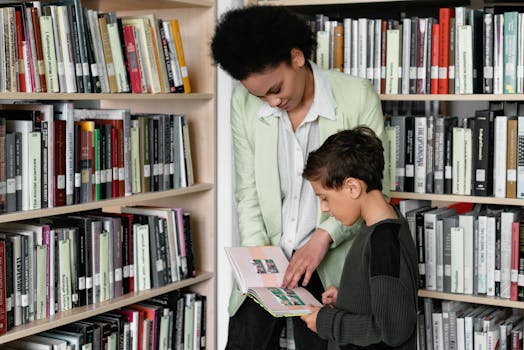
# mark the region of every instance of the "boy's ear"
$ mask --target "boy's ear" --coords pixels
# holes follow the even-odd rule
[[[344,191],[348,191],[351,198],[353,199],[357,199],[361,195],[363,188],[362,190],[362,185],[360,181],[359,180],[355,178],[349,177],[344,180],[344,184],[343,189]]]

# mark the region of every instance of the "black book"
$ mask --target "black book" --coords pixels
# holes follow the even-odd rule
[[[417,58],[418,43],[419,21],[418,17],[411,17],[411,32],[410,39],[411,37],[410,43],[411,41],[410,50],[410,64],[409,85],[409,94],[416,94]]]
[[[473,52],[472,56],[473,62],[473,93],[483,93],[483,51],[482,47],[483,43],[483,17],[484,11],[476,9],[472,9],[468,12],[469,18],[465,20],[468,22],[472,29],[472,44]]]
[[[88,345],[91,344],[91,348],[94,349],[93,345],[94,339],[94,328],[92,324],[82,321],[78,321],[64,325],[56,329],[68,332],[78,333],[83,335],[84,345]]]
[[[458,117],[446,117],[444,120],[444,145],[445,149],[444,156],[444,194],[452,194],[452,167],[453,161],[452,157],[453,151],[453,128],[458,125]]]
[[[78,20],[74,5],[65,5],[67,9],[67,13],[69,18],[69,24],[71,36],[70,41],[72,48],[73,59],[75,64],[74,70],[75,74],[76,92],[80,93],[85,92],[83,71],[82,66],[82,62],[80,50],[80,45],[78,29]]]
[[[405,142],[406,146],[405,153],[406,151],[405,164],[405,175],[404,192],[414,192],[414,163],[415,161],[414,156],[415,134],[414,130],[415,120],[414,116],[406,116],[406,137]]]
[[[186,250],[187,270],[187,275],[183,278],[188,278],[195,277],[196,275],[195,259],[194,254],[191,226],[190,214],[186,212],[183,214],[184,236],[185,246]]]
[[[504,114],[502,110],[493,111],[487,110],[478,110],[475,112],[476,120],[476,126],[474,131],[473,129],[473,143],[476,147],[477,152],[473,152],[474,179],[473,194],[477,196],[491,196],[493,193],[493,172],[494,130],[494,126],[493,124],[495,116]]]
[[[13,282],[13,246],[10,239],[1,238],[5,243],[5,259],[6,297],[6,318],[7,322],[6,329],[9,330],[14,327],[14,313],[13,302],[15,297],[14,293]]]
[[[419,288],[424,289],[426,285],[425,278],[425,234],[424,217],[424,213],[430,210],[436,209],[436,207],[427,207],[425,208],[420,208],[415,210],[415,234],[417,250],[418,254],[419,274]]]
[[[81,202],[81,162],[80,158],[81,140],[81,126],[75,123],[74,128],[74,159],[73,163],[74,169],[74,193],[73,204],[77,204]]]
[[[88,64],[89,64],[91,81],[91,91],[87,92],[96,93],[101,93],[102,89],[96,60],[93,47],[92,34],[89,28],[88,22],[89,22],[88,14],[88,10],[86,7],[83,12],[83,20],[85,29],[84,31],[86,40],[85,42]]]
[[[21,143],[22,137],[20,132],[14,132],[15,138],[15,180],[16,202],[16,211],[22,211],[22,145]]]

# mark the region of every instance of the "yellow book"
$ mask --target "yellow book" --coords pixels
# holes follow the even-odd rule
[[[185,59],[180,31],[179,24],[177,19],[173,19],[171,22],[173,36],[177,53],[178,60],[181,70],[184,89],[184,93],[190,93],[191,91],[187,67]]]

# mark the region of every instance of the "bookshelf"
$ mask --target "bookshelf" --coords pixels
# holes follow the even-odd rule
[[[120,207],[132,205],[147,205],[181,207],[190,212],[197,271],[196,277],[182,280],[162,287],[123,295],[108,301],[57,313],[49,318],[28,323],[15,327],[0,337],[0,344],[100,314],[182,288],[188,288],[207,297],[206,328],[207,349],[215,349],[216,329],[215,302],[216,298],[216,191],[215,187],[216,169],[215,140],[216,130],[215,69],[207,52],[216,17],[215,1],[211,0],[85,0],[81,6],[102,12],[116,11],[117,15],[136,15],[153,13],[160,19],[178,19],[179,21],[192,90],[189,94],[178,93],[142,94],[123,93],[119,94],[73,93],[0,93],[0,101],[71,101],[84,107],[101,108],[127,108],[133,113],[176,113],[185,115],[190,126],[191,149],[195,181],[193,186],[157,192],[150,192],[92,202],[52,208],[17,212],[0,215],[0,222],[4,223],[96,209],[111,212],[118,212]]]
[[[512,2],[473,0],[469,1],[429,1],[349,0],[246,0],[245,5],[268,5],[287,6],[293,11],[304,15],[309,19],[315,20],[315,14],[325,14],[332,19],[331,15],[339,21],[346,17],[354,19],[361,17],[388,19],[399,19],[398,15],[401,11],[405,13],[407,18],[415,14],[417,8],[425,8],[422,17],[436,16],[428,14],[427,8],[433,6],[433,8],[463,6],[478,9],[488,6],[520,6],[519,13],[524,12],[523,2]],[[489,102],[524,102],[524,94],[431,94],[380,94],[381,101],[387,102],[428,102],[425,106],[441,104],[445,110],[450,107],[461,111],[454,115],[465,116],[474,116],[476,106],[484,106],[477,109],[484,109]],[[512,198],[498,198],[494,196],[481,196],[404,192],[391,191],[391,198],[398,200],[405,200],[409,199],[431,201],[432,205],[442,207],[457,203],[466,203],[520,207],[524,206],[524,199]],[[495,296],[488,296],[484,294],[472,294],[450,293],[421,289],[418,294],[420,298],[429,298],[444,301],[454,301],[512,309],[521,315],[524,314],[524,302],[512,300]],[[373,9],[379,9],[379,14],[372,13]],[[394,9],[393,6],[400,6],[401,10]],[[391,9],[394,13],[388,14]],[[426,320],[426,333],[428,324]],[[438,9],[436,12],[438,21]]]

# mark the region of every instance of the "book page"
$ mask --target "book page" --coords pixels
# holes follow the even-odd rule
[[[285,272],[289,263],[281,248],[277,246],[259,246],[257,247],[226,247],[226,252],[233,268],[236,280],[242,292],[247,293],[248,288],[259,287],[280,287],[282,283]]]
[[[248,294],[264,308],[274,316],[297,316],[311,313],[309,306],[316,306],[320,307],[323,305],[318,301],[303,287],[298,287],[294,289],[269,287],[267,288],[259,287],[257,288],[250,288]]]

